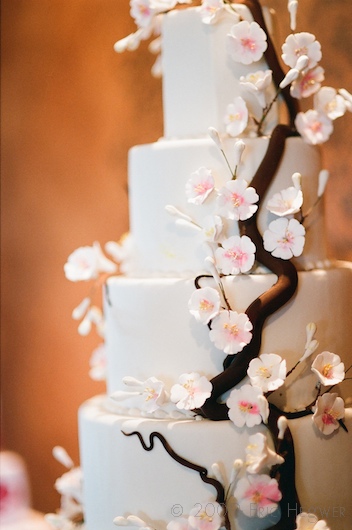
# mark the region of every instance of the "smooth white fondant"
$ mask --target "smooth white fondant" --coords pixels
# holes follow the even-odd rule
[[[150,433],[154,431],[161,433],[178,454],[194,463],[206,467],[211,477],[211,465],[217,462],[228,481],[234,460],[238,458],[245,459],[245,448],[248,442],[248,436],[257,432],[269,433],[264,425],[252,428],[237,428],[230,421],[212,422],[208,420],[191,420],[171,421],[119,416],[107,412],[104,406],[105,397],[96,397],[83,404],[80,410],[80,438],[82,463],[85,470],[85,498],[89,500],[86,505],[87,530],[115,530],[113,519],[118,516],[136,515],[158,530],[165,530],[167,523],[189,513],[197,503],[214,502],[216,494],[213,487],[202,482],[198,473],[182,466],[171,458],[156,438],[153,451],[145,452],[136,436],[126,437],[121,431],[128,432],[139,431],[148,446]],[[298,495],[304,511],[310,511],[327,520],[332,530],[349,530],[352,519],[351,491],[352,485],[352,474],[351,461],[348,457],[350,449],[350,435],[341,429],[328,437],[322,436],[313,424],[311,416],[289,421],[295,445]],[[268,527],[268,520],[250,519],[237,511],[235,519],[235,530],[257,530]],[[347,408],[345,423],[352,430],[352,410]],[[230,519],[233,523],[234,503],[234,499],[229,505]],[[287,508],[296,511],[296,505]]]
[[[202,205],[191,204],[187,201],[185,186],[191,175],[202,166],[211,169],[214,175],[216,188],[220,189],[232,176],[221,152],[210,138],[170,141],[164,140],[148,145],[133,147],[129,154],[130,225],[135,247],[134,275],[139,274],[172,274],[176,275],[191,271],[198,275],[205,268],[204,259],[210,251],[204,246],[202,234],[192,228],[175,225],[175,218],[165,210],[165,206],[170,204],[187,214],[200,225],[206,215],[213,214],[216,209],[216,192],[212,193]],[[307,212],[317,199],[318,177],[321,168],[320,149],[303,142],[301,138],[295,137],[287,140],[283,158],[265,197],[258,215],[258,226],[261,234],[276,217],[266,209],[267,201],[276,193],[293,185],[292,180],[293,173],[298,172],[302,175],[303,205],[303,213]],[[299,267],[304,269],[311,268],[318,262],[326,259],[326,253],[323,206],[321,202],[308,217],[305,225],[307,233],[303,255],[296,260]],[[244,139],[245,147],[238,170],[238,177],[251,181],[265,154],[269,143],[269,137]],[[223,142],[224,150],[232,167],[235,154],[234,144],[236,140],[227,138]],[[238,222],[225,220],[226,226],[222,236],[226,237],[238,233]]]
[[[105,305],[108,370],[107,385],[109,394],[126,388],[122,382],[123,377],[132,376],[143,381],[152,376],[162,379],[169,387],[176,383],[180,374],[194,371],[211,378],[222,371],[222,364],[226,355],[210,341],[208,327],[196,321],[188,309],[188,302],[195,289],[194,279],[168,278],[135,279],[122,277],[110,277],[107,283],[107,293]],[[270,317],[264,326],[261,352],[281,355],[286,360],[289,371],[303,354],[306,340],[306,325],[312,321],[317,325],[316,337],[319,342],[319,348],[316,353],[326,350],[338,354],[348,367],[352,340],[352,328],[347,324],[351,317],[352,281],[352,267],[342,262],[342,266],[329,269],[300,272],[298,289],[293,299]],[[278,278],[272,274],[224,276],[223,285],[232,309],[242,312],[261,294],[271,287]],[[275,401],[292,410],[307,405],[314,397],[317,378],[310,369],[312,359],[308,359],[275,394]],[[352,387],[349,380],[340,385],[344,396],[352,395]],[[200,284],[216,287],[213,278],[205,278]]]
[[[244,96],[249,105],[250,110],[261,116],[261,110],[255,97],[249,95],[240,84],[239,78],[260,70],[265,70],[269,68],[264,58],[257,62],[247,65],[236,62],[228,55],[226,44],[226,36],[237,21],[236,15],[227,12],[214,24],[206,24],[201,20],[199,8],[191,8],[186,10],[172,11],[163,17],[162,38],[163,100],[164,120],[164,137],[169,138],[196,137],[205,135],[210,125],[225,133],[224,119],[227,105],[233,102],[236,96]],[[253,19],[247,6],[234,4],[234,8],[242,18],[251,22]],[[268,120],[270,130],[278,123],[278,105],[274,105]],[[272,19],[270,11],[265,8],[265,18],[270,32],[272,32]],[[276,95],[273,83],[269,91],[271,100]]]

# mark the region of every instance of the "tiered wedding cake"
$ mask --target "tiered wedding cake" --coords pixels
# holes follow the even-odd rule
[[[322,170],[319,146],[331,133],[333,120],[352,108],[350,93],[322,86],[321,48],[313,35],[303,32],[290,34],[281,51],[287,74],[282,71],[273,45],[275,24],[269,9],[262,10],[257,0],[231,4],[223,0],[205,0],[200,7],[176,6],[176,1],[131,0],[132,12],[140,29],[116,44],[117,50],[132,49],[161,26],[165,136],[156,143],[132,148],[129,160],[130,215],[131,235],[120,245],[109,243],[105,249],[115,260],[108,259],[98,244],[74,251],[64,268],[70,280],[88,280],[108,272],[104,290],[104,322],[87,297],[74,312],[81,319],[80,331],[85,334],[93,322],[104,328],[107,357],[107,394],[84,403],[79,412],[81,459],[83,471],[85,524],[88,530],[114,530],[115,524],[156,529],[242,530],[312,528],[328,528],[317,521],[324,518],[332,530],[348,530],[352,524],[352,472],[350,455],[352,416],[344,404],[349,392],[344,376],[351,363],[352,328],[351,323],[352,269],[348,264],[327,260],[324,239],[324,213],[321,199],[328,174]],[[314,95],[314,109],[299,113],[298,100]],[[293,28],[297,1],[288,1]],[[113,275],[119,260],[122,275]]]

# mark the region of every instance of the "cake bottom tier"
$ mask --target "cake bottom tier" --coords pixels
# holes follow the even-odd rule
[[[177,461],[170,455],[159,439],[154,439],[154,447],[146,452],[138,436],[125,436],[137,431],[146,445],[150,446],[150,433],[159,433],[177,455],[191,463],[206,468],[209,476],[214,476],[212,465],[218,464],[224,484],[225,492],[228,487],[234,461],[240,459],[245,460],[249,436],[258,432],[266,434],[271,444],[269,430],[263,425],[239,428],[229,421],[214,422],[202,419],[164,420],[117,415],[106,410],[106,396],[98,396],[83,404],[79,413],[81,464],[83,469],[85,509],[88,530],[113,530],[117,528],[113,522],[117,516],[137,516],[153,529],[164,530],[170,521],[182,523],[182,519],[205,504],[207,513],[217,510],[215,487],[202,481],[199,473]],[[345,420],[349,433],[340,428],[328,437],[321,435],[309,416],[289,421],[289,426],[293,436],[296,459],[296,486],[303,511],[317,514],[318,519],[325,519],[332,530],[350,530],[352,526],[352,463],[350,457],[352,422],[352,410],[347,408]],[[277,510],[262,518],[245,516],[241,510],[241,499],[233,497],[227,505],[230,523],[235,530],[260,530],[273,527],[281,513]],[[288,505],[286,510],[298,511],[296,505]]]

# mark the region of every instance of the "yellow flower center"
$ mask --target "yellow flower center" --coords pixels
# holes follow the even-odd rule
[[[225,323],[223,327],[224,327],[225,330],[229,331],[231,335],[235,337],[238,335],[239,331],[239,330],[236,324],[231,324]]]
[[[323,376],[328,378],[331,377],[331,373],[332,365],[329,363],[325,365],[324,366],[322,369],[322,374]]]
[[[199,307],[200,311],[209,311],[213,309],[214,307],[214,305],[212,303],[205,299],[202,299],[200,302]]]

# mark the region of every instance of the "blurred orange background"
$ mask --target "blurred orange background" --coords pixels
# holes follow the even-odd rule
[[[51,456],[52,446],[63,445],[78,464],[77,409],[86,398],[104,391],[104,384],[91,381],[88,375],[90,353],[100,341],[94,334],[84,338],[78,335],[76,322],[71,319],[71,311],[87,293],[87,285],[71,284],[64,277],[63,266],[68,255],[78,246],[118,239],[128,228],[127,151],[132,145],[155,141],[162,133],[161,82],[151,77],[150,72],[154,59],[144,46],[138,51],[118,55],[113,50],[113,43],[135,29],[126,0],[2,0],[2,9],[2,363],[2,446],[20,453],[27,462],[32,487],[34,508],[45,512],[55,510],[60,500],[53,487],[55,479],[65,471]],[[322,45],[327,85],[352,90],[352,13],[350,0],[299,0],[298,30],[314,32]],[[328,211],[327,226],[331,254],[339,258],[352,260],[352,156],[351,152],[352,118],[350,114],[335,122],[334,136],[324,148],[325,165],[332,173],[326,197]],[[281,43],[289,32],[286,0],[267,0],[278,12]]]

